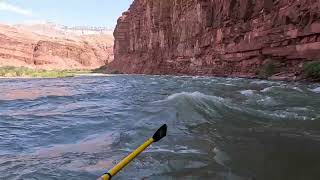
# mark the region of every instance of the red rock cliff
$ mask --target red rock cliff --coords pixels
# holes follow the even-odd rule
[[[109,65],[115,69],[128,73],[167,74],[178,74],[232,76],[255,77],[260,68],[269,61],[277,61],[277,73],[298,75],[301,71],[303,63],[310,60],[320,59],[320,0],[314,0],[135,0],[127,12],[123,13],[123,16],[119,18],[117,26],[114,32],[115,42],[114,50],[115,60]]]
[[[94,69],[106,64],[108,61],[113,59],[113,37],[110,35],[88,35],[84,36],[66,35],[58,35],[52,32],[45,35],[36,33],[31,30],[19,27],[19,28],[12,26],[0,25],[0,66],[22,66],[31,68],[46,69]]]

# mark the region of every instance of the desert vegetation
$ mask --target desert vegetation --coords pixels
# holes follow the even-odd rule
[[[313,61],[305,64],[303,68],[303,71],[306,77],[311,78],[315,80],[320,80],[320,60],[316,60],[318,61]]]
[[[0,67],[0,77],[22,77],[47,78],[57,78],[68,77],[72,77],[77,74],[82,73],[89,73],[92,71],[76,70],[43,70],[33,69],[25,67],[19,67],[7,66],[3,66],[5,67]]]

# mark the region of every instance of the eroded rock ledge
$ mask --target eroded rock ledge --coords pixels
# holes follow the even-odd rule
[[[17,27],[5,25],[0,25],[0,66],[15,66],[20,67],[20,66],[39,69],[56,69],[60,70],[81,69],[95,69],[105,65],[108,61],[113,59],[113,39],[112,35],[84,35],[80,36],[76,35],[59,35],[55,33],[55,29],[49,29],[44,34],[40,34],[31,30],[20,27]]]
[[[114,33],[115,39],[115,45],[114,49],[115,59],[109,66],[125,73],[172,74],[205,75],[251,77],[256,77],[262,66],[268,62],[276,62],[278,75],[295,77],[301,74],[303,64],[308,61],[320,59],[320,0],[314,0],[183,0],[135,0],[127,12],[120,17]]]

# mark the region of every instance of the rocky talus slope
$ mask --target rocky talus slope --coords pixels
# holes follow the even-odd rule
[[[304,62],[320,59],[320,0],[314,0],[135,0],[127,12],[120,17],[114,33],[115,39],[115,45],[114,49],[115,59],[109,66],[126,73],[173,74],[206,75],[252,77],[256,77],[259,72],[266,64],[271,64],[276,68],[273,73],[274,78],[294,78],[300,75]]]
[[[56,34],[53,28],[47,33],[38,33],[27,28],[3,25],[0,25],[0,66],[21,66],[40,69],[57,69],[61,70],[66,69],[95,69],[105,64],[109,61],[113,59],[113,37],[110,35],[89,35],[83,36],[61,35]]]

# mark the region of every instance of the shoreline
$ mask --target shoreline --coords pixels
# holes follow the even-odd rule
[[[3,79],[15,79],[19,78],[23,79],[40,78],[60,78],[73,77],[79,74],[86,74],[97,73],[93,71],[95,70],[51,70],[37,69],[33,69],[26,67],[25,67],[5,66],[4,67],[0,67],[0,78]]]
[[[4,76],[0,76],[0,79],[56,79],[65,78],[82,77],[106,77],[114,75],[112,74],[95,73],[78,73],[80,74],[75,74],[71,76],[59,77],[40,77],[24,76],[7,76],[9,77]]]
[[[19,77],[15,76],[8,77],[0,76],[0,80],[3,79],[55,79],[68,78],[87,77],[108,77],[120,75],[131,75],[136,76],[134,75],[143,76],[166,76],[185,77],[199,77],[218,78],[237,78],[251,80],[261,80],[279,82],[299,83],[310,84],[320,84],[320,82],[309,79],[302,79],[304,78],[296,79],[284,79],[286,80],[280,79],[267,79],[255,77],[227,76],[220,76],[200,75],[192,75],[172,74],[124,74],[115,74],[105,73],[107,74],[101,73],[81,73],[77,74],[73,74],[72,76],[58,77],[33,77],[23,76]]]

